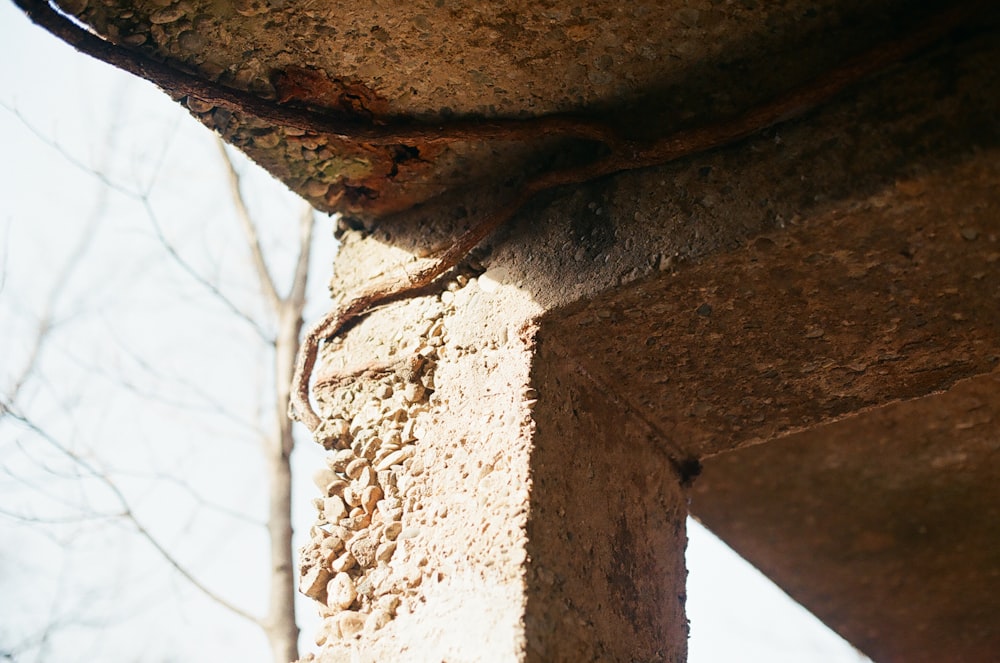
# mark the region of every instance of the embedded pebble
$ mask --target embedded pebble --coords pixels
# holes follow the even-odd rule
[[[326,467],[313,477],[325,497],[314,500],[318,516],[311,532],[312,542],[300,551],[302,566],[309,579],[302,579],[303,591],[323,604],[322,612],[336,615],[327,621],[319,639],[353,638],[364,628],[374,631],[385,626],[395,616],[399,601],[398,591],[412,592],[424,577],[419,565],[429,563],[425,555],[418,561],[406,559],[414,553],[413,543],[406,538],[419,535],[420,529],[403,527],[404,512],[419,512],[421,507],[413,494],[406,494],[406,508],[401,497],[424,467],[413,458],[424,432],[418,421],[436,397],[434,376],[448,332],[442,316],[442,305],[436,301],[424,306],[413,317],[424,339],[412,344],[398,355],[405,359],[397,373],[376,383],[356,382],[336,391],[330,398],[334,415],[324,421],[318,439],[332,452],[327,456]],[[320,138],[304,137],[321,149]],[[449,293],[444,304],[458,299]],[[394,560],[403,557],[398,570]]]
[[[361,504],[365,512],[371,513],[376,507],[377,502],[382,498],[382,490],[377,486],[369,486],[363,491],[361,498]]]
[[[329,189],[330,185],[329,183],[321,180],[311,179],[307,181],[305,188],[305,193],[311,197],[321,197],[325,195]],[[274,142],[276,146],[278,141]],[[256,138],[254,143],[257,143]]]
[[[355,566],[356,560],[349,550],[337,558],[331,563],[331,569],[335,572],[340,573],[349,570]]]
[[[192,96],[187,96],[185,103],[190,110],[196,113],[204,113],[210,111],[215,107],[214,104],[207,102]]]
[[[332,523],[336,523],[347,516],[348,512],[347,508],[342,498],[338,496],[332,496],[323,500],[323,512],[328,522]]]
[[[324,538],[320,546],[320,550],[324,563],[330,564],[338,553],[344,548],[344,542],[340,537],[332,535]]]
[[[337,478],[332,470],[325,468],[321,468],[313,474],[313,481],[320,490],[327,491],[327,487]]]
[[[348,548],[355,559],[360,565],[366,567],[371,565],[375,560],[375,555],[377,544],[370,539],[367,535],[355,537],[348,545]]]
[[[347,482],[338,478],[334,478],[325,488],[327,496],[343,496],[346,490],[350,486]]]
[[[424,396],[426,389],[422,384],[415,382],[409,382],[404,389],[404,397],[408,402],[413,403],[419,402]]]
[[[340,610],[345,610],[353,604],[357,596],[357,592],[354,583],[349,575],[344,572],[339,572],[329,582],[326,589],[327,593],[327,604],[331,609]]]
[[[378,561],[387,563],[391,558],[396,549],[396,545],[395,541],[387,541],[380,544],[377,548],[375,553],[375,557]]]
[[[361,496],[360,492],[356,490],[354,486],[349,486],[344,490],[343,499],[350,507],[358,507],[361,503]]]
[[[319,629],[315,638],[315,642],[317,646],[322,646],[329,641],[340,637],[339,627],[337,625],[335,619],[328,619],[323,621]]]
[[[361,614],[355,611],[345,611],[338,614],[336,618],[340,634],[342,638],[349,638],[361,632],[364,628],[365,620]]]
[[[330,469],[336,472],[345,472],[346,468],[351,462],[357,458],[351,449],[343,449],[336,452],[328,458],[327,463]]]
[[[400,603],[400,597],[395,594],[386,594],[378,599],[377,604],[379,608],[386,611],[391,615],[394,615]]]
[[[136,33],[134,34],[128,35],[121,37],[121,42],[133,47],[145,44],[148,39],[147,35],[143,33]],[[209,109],[214,108],[214,106],[210,106]],[[207,112],[205,111],[195,111],[198,112]]]
[[[174,6],[169,6],[158,10],[152,13],[149,19],[152,24],[157,25],[175,22],[185,15],[185,10],[181,4]]]
[[[402,530],[402,523],[398,521],[392,521],[385,526],[383,531],[385,538],[389,541],[394,541],[398,537]]]
[[[347,465],[344,471],[348,478],[353,479],[357,479],[363,470],[368,467],[368,462],[363,458],[356,458]]]
[[[300,578],[299,587],[299,591],[303,594],[318,601],[323,601],[326,588],[330,578],[330,573],[319,565],[308,568]]]
[[[394,465],[402,463],[402,461],[413,455],[412,447],[405,447],[391,453],[376,464],[375,469],[378,470],[384,470]]]
[[[382,628],[392,621],[392,616],[388,611],[380,609],[376,609],[367,617],[365,624],[365,631],[372,632]]]

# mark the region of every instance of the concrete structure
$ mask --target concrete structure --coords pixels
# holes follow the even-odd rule
[[[1000,528],[998,524],[1000,297],[1000,15],[983,8],[973,27],[863,83],[807,116],[733,144],[666,164],[543,192],[442,281],[359,320],[324,349],[314,386],[331,460],[315,477],[320,488],[313,545],[304,551],[302,589],[323,604],[322,660],[684,661],[684,519],[688,509],[876,661],[987,661],[1000,650]],[[254,92],[269,103],[299,101],[375,127],[407,117],[445,126],[456,116],[485,119],[589,111],[639,140],[736,114],[919,21],[927,3],[786,2],[515,3],[330,3],[236,2],[87,3],[63,3],[102,33],[188,68],[205,80]],[[289,128],[190,97],[187,106],[323,209],[347,211],[333,288],[347,294],[396,265],[412,265],[503,205],[520,179],[595,155],[594,141],[562,137],[401,140],[389,146]]]

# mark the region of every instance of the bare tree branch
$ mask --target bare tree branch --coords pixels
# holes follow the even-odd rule
[[[167,237],[150,202],[151,189],[155,178],[148,188],[141,192],[134,191],[112,180],[104,173],[81,161],[61,146],[48,138],[21,115],[16,109],[0,104],[4,108],[19,118],[26,128],[43,142],[59,152],[70,164],[94,177],[106,187],[137,201],[142,205],[149,219],[158,240],[176,265],[210,293],[226,308],[254,329],[258,336],[267,343],[273,343],[272,335],[247,313],[243,311],[214,284],[203,276],[188,262],[181,255]]]
[[[265,343],[273,343],[273,338],[255,319],[241,309],[231,300],[213,283],[200,274],[191,264],[184,259],[166,236],[156,214],[149,201],[148,195],[142,195],[140,200],[154,229],[157,238],[177,266],[211,294],[227,309],[250,326]]]
[[[277,314],[281,303],[281,299],[277,291],[260,243],[256,225],[247,207],[241,188],[241,179],[221,137],[216,136],[215,142],[224,163],[228,177],[231,197],[238,219],[245,234],[248,248],[250,252],[252,264],[263,294],[273,313]]]
[[[116,470],[114,474],[125,477],[147,479],[153,482],[167,483],[177,487],[187,494],[200,506],[227,516],[233,519],[256,528],[264,528],[264,523],[245,514],[207,499],[188,483],[173,475],[131,471]]]
[[[11,417],[43,439],[61,453],[102,483],[114,497],[121,507],[121,517],[129,522],[139,535],[148,542],[171,567],[207,597],[233,613],[263,628],[262,620],[220,596],[204,584],[182,565],[138,519],[132,509],[128,500],[111,478],[39,426],[29,418],[13,408],[9,402],[2,402],[0,406]]]
[[[69,355],[70,359],[82,369],[93,375],[102,377],[111,383],[122,387],[138,398],[171,406],[220,416],[249,433],[259,436],[265,435],[259,428],[237,414],[229,407],[197,383],[182,376],[166,375],[158,370],[140,355],[125,344],[112,324],[108,323],[104,331],[107,338],[114,342],[116,348],[129,359],[150,378],[162,382],[168,382],[181,388],[179,391],[186,396],[193,396],[193,400],[183,400],[167,396],[146,386],[146,380],[131,380],[122,375],[111,372],[103,362],[97,361],[92,362],[80,357]]]
[[[42,312],[38,319],[32,345],[25,362],[4,397],[10,402],[16,402],[19,394],[28,380],[35,371],[44,345],[55,325],[55,311],[68,283],[78,268],[84,255],[91,245],[95,234],[94,230],[107,207],[107,189],[103,186],[100,191],[98,201],[67,260],[63,263],[52,284]]]
[[[47,136],[35,126],[16,109],[0,101],[0,107],[12,114],[20,121],[22,125],[40,141],[55,150],[69,163],[81,171],[95,178],[103,185],[132,199],[140,199],[142,194],[132,190],[119,183],[114,181],[103,172],[82,161],[64,147]]]
[[[288,305],[298,311],[300,316],[304,309],[308,280],[308,276],[313,236],[316,223],[315,218],[315,210],[307,203],[303,208],[300,216],[299,229],[299,242],[298,253],[294,270],[292,284],[284,301]]]

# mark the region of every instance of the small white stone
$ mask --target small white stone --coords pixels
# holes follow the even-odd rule
[[[354,567],[356,563],[354,556],[350,552],[346,552],[334,560],[331,564],[331,569],[337,573],[342,573]]]
[[[333,523],[337,523],[342,519],[347,516],[348,511],[341,497],[337,496],[331,496],[323,499],[323,512],[328,522]]]
[[[351,449],[342,449],[337,451],[327,459],[327,464],[331,470],[338,472],[344,472],[349,463],[357,458]],[[346,427],[346,422],[343,423]]]
[[[395,541],[386,541],[378,545],[375,553],[375,557],[377,561],[388,563],[395,551],[397,545]]]
[[[348,486],[344,489],[343,498],[349,507],[357,507],[361,505],[361,493],[353,486]]]
[[[343,496],[343,495],[349,484],[342,479],[336,478],[326,486],[326,494],[329,496]]]
[[[504,266],[496,266],[489,269],[477,279],[477,283],[480,290],[487,293],[492,293],[498,290],[500,286],[510,280],[510,272],[508,268]]]
[[[316,600],[321,600],[323,592],[330,578],[329,572],[321,566],[317,565],[311,567],[306,570],[305,574],[300,577],[299,588],[300,592],[305,595]]]
[[[313,480],[316,486],[321,490],[326,490],[329,484],[337,478],[333,471],[327,468],[319,468],[313,475]]]
[[[370,633],[379,630],[392,621],[392,616],[388,611],[380,609],[375,609],[368,617],[365,623],[365,630]]]
[[[357,597],[357,592],[353,581],[347,573],[343,572],[339,572],[327,583],[327,604],[331,609],[340,610],[345,610],[351,606]]]
[[[364,468],[368,467],[368,462],[363,458],[356,458],[347,465],[345,469],[345,474],[351,479],[357,479]]]
[[[406,459],[412,456],[414,452],[413,447],[404,447],[390,454],[381,460],[376,466],[376,470],[384,470],[394,465],[401,463]]]
[[[410,403],[415,403],[421,401],[426,391],[423,385],[417,382],[409,382],[404,389],[404,399]]]
[[[342,551],[344,547],[344,542],[339,536],[331,535],[323,539],[320,545],[320,553],[325,564],[330,564],[338,553]]]
[[[376,476],[375,472],[371,467],[366,465],[356,479],[356,483],[361,490],[372,486],[376,484]],[[363,499],[361,503],[365,503]]]
[[[363,490],[361,498],[361,504],[366,513],[372,513],[376,507],[377,502],[382,498],[383,494],[382,490],[377,486],[369,486]]]
[[[334,618],[324,620],[316,636],[315,641],[318,646],[325,645],[328,641],[332,641],[340,638],[340,634],[339,627]]]

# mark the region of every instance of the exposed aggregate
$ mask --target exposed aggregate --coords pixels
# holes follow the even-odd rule
[[[427,570],[427,558],[414,559],[406,542],[419,532],[415,527],[406,528],[407,516],[416,509],[418,497],[410,491],[413,477],[422,473],[422,465],[413,458],[425,430],[422,420],[429,416],[433,403],[435,369],[446,340],[445,306],[438,297],[430,299],[418,324],[419,344],[399,352],[401,359],[380,369],[381,375],[373,379],[345,381],[326,402],[323,425],[316,435],[331,452],[325,466],[315,473],[314,480],[322,495],[314,500],[317,516],[311,531],[311,542],[300,551],[300,591],[316,600],[325,619],[316,639],[318,645],[375,631],[389,623],[414,597]],[[452,293],[446,291],[444,301],[452,301]]]

